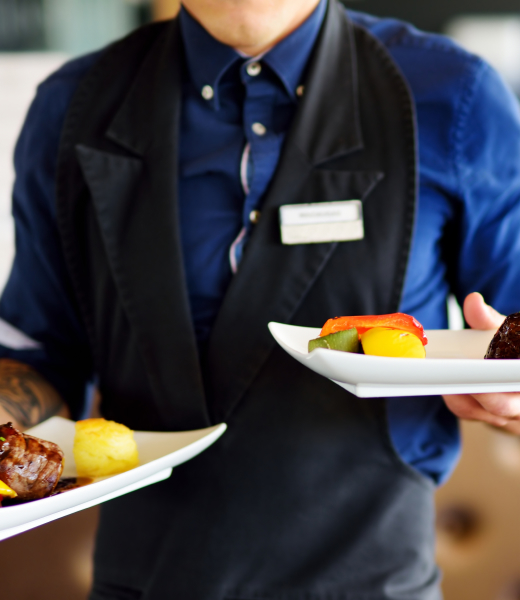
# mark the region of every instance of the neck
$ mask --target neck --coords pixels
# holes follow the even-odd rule
[[[318,5],[320,0],[183,0],[183,6],[213,37],[222,43],[233,47],[240,53],[250,56],[256,56],[265,52],[289,35],[303,23],[312,13]]]

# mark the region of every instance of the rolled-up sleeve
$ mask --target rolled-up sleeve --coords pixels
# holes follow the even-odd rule
[[[83,407],[86,386],[93,376],[92,358],[85,329],[75,303],[74,295],[62,252],[55,214],[55,171],[61,130],[69,104],[78,82],[88,63],[85,58],[64,67],[40,86],[28,114],[15,150],[15,164],[16,178],[13,193],[13,210],[16,238],[16,254],[9,278],[0,300],[0,319],[27,335],[40,345],[35,349],[14,349],[7,336],[0,337],[0,358],[12,358],[32,366],[54,385],[70,408],[74,416],[80,415]]]

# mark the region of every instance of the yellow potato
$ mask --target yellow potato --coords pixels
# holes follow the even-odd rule
[[[100,418],[77,421],[73,450],[78,476],[83,477],[102,477],[117,474],[133,468],[139,465],[138,450],[133,435],[133,431],[121,424]]]
[[[382,327],[375,327],[361,335],[361,343],[365,354],[379,356],[409,358],[425,358],[426,354],[425,348],[419,338],[413,334],[405,331]]]
[[[15,498],[18,494],[0,479],[0,498],[2,497]]]

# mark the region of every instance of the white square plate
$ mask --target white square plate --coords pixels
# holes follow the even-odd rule
[[[49,497],[17,505],[0,508],[0,541],[7,538],[51,521],[93,506],[168,478],[171,474],[172,468],[191,459],[214,443],[226,430],[225,423],[201,430],[181,432],[133,432],[138,447],[140,466],[120,474],[108,477],[96,479],[90,484]],[[54,417],[25,432],[37,437],[57,443],[65,454],[65,467],[62,477],[77,477],[72,449],[75,432],[75,425],[73,421],[59,417]]]
[[[430,330],[425,332],[429,340],[426,349],[426,360],[369,356],[319,348],[309,354],[307,350],[308,340],[319,337],[320,329],[295,326],[271,322],[268,329],[281,347],[302,364],[319,374],[330,379],[348,391],[360,397],[424,396],[442,394],[498,392],[520,392],[520,360],[483,360],[484,355],[495,331],[460,330]]]

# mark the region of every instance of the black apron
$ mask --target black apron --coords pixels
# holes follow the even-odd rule
[[[433,558],[433,484],[401,461],[390,442],[384,399],[359,399],[300,365],[277,347],[266,327],[269,320],[316,327],[335,315],[388,313],[398,310],[414,222],[416,190],[416,154],[414,108],[406,83],[383,46],[363,29],[352,24],[341,7],[332,0],[311,61],[303,98],[238,273],[232,281],[210,337],[204,376],[199,363],[183,272],[177,210],[178,134],[183,56],[177,20],[145,27],[109,48],[85,77],[72,103],[63,132],[57,175],[57,209],[59,226],[72,283],[72,294],[87,328],[98,372],[103,415],[136,429],[186,430],[226,421],[230,429],[214,446],[192,461],[175,469],[170,479],[103,505],[95,561],[95,583],[91,598],[126,598],[192,600],[431,600],[439,598],[437,569]],[[363,199],[366,238],[356,242],[284,246],[279,242],[278,209],[282,204]]]

